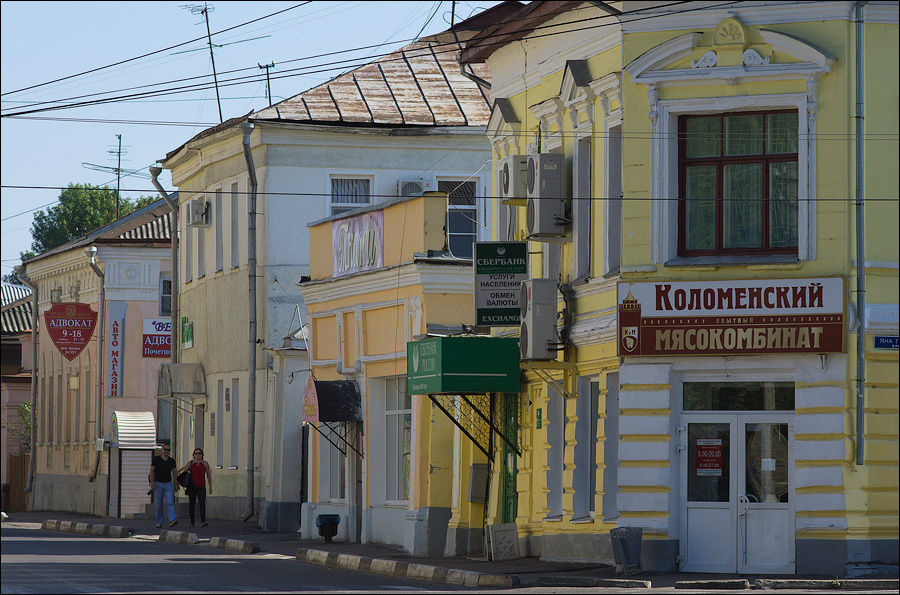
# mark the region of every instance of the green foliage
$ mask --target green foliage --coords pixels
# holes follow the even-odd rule
[[[18,285],[25,285],[18,276],[17,272],[13,269],[11,272],[2,276],[2,282],[7,283]],[[29,250],[28,251],[20,252],[20,257],[22,262],[31,258],[36,255],[33,252]]]
[[[35,215],[31,230],[33,240],[31,248],[34,253],[39,254],[59,246],[112,222],[116,219],[116,191],[106,187],[70,183],[68,187],[61,191],[58,204],[44,211],[38,211]],[[121,198],[119,204],[119,218],[123,217],[157,200],[151,196],[143,196],[136,199]]]
[[[31,452],[31,445],[30,447],[32,420],[30,402],[24,402],[19,404],[17,411],[18,420],[6,421],[2,422],[3,427],[7,429],[10,443],[18,445],[18,454],[27,454]]]

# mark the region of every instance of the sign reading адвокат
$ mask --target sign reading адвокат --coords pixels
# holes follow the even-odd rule
[[[522,281],[528,279],[527,266],[527,242],[475,242],[474,275],[475,323],[478,326],[518,326],[520,322],[520,293]]]
[[[789,353],[832,353],[845,351],[844,321],[845,303],[844,279],[840,278],[815,278],[811,279],[773,279],[700,282],[662,282],[618,283],[618,355],[721,355]]]

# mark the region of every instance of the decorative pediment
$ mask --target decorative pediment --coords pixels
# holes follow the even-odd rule
[[[735,16],[728,16],[709,33],[694,32],[679,36],[650,49],[627,65],[625,69],[637,84],[652,85],[701,80],[733,83],[741,79],[814,78],[830,70],[835,58],[822,50],[798,38],[772,31],[747,27]]]
[[[566,62],[560,88],[559,97],[569,112],[569,117],[573,128],[577,128],[582,125],[589,125],[593,118],[592,110],[594,95],[590,87],[591,78],[588,65],[586,60],[570,60]],[[581,117],[582,112],[587,115],[583,123]]]
[[[540,130],[544,144],[550,139],[561,135],[563,128],[563,116],[565,109],[563,102],[559,97],[552,97],[529,107],[529,109],[540,122]],[[551,132],[551,124],[555,124],[557,129],[555,132]]]
[[[498,157],[516,153],[516,139],[521,127],[521,123],[510,100],[506,98],[496,98],[492,110],[486,129],[486,134],[490,140]]]

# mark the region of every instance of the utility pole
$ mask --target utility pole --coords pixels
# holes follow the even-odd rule
[[[204,17],[208,35],[208,43],[211,60],[215,86],[220,123],[224,122],[222,114],[221,102],[217,78],[217,75],[214,58],[213,44],[211,40],[211,33],[208,14],[215,8],[211,7],[205,1],[203,5],[183,5],[180,7],[190,10],[192,14],[202,14]]]
[[[258,68],[267,70],[266,71],[267,99],[268,98],[270,108],[272,105],[272,99],[270,81],[270,76],[269,74],[270,68],[274,68],[275,64],[274,61],[269,64],[263,65],[258,63]]]
[[[117,134],[116,136],[118,140],[118,148],[116,152],[117,156],[116,178],[117,182],[116,197],[116,220],[120,219],[119,218],[120,194],[121,164],[122,149],[121,145],[122,141],[122,134]]]

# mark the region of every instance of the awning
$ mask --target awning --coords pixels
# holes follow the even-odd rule
[[[361,400],[361,395],[357,382],[348,380],[336,381],[318,381],[310,378],[307,384],[304,407],[304,420],[309,421],[330,422],[347,422],[362,421]],[[313,413],[314,408],[317,412]]]
[[[154,449],[156,445],[156,429],[153,413],[149,411],[136,412],[114,411],[111,420],[109,441],[111,446],[120,449]]]
[[[202,364],[196,363],[167,363],[160,366],[158,374],[157,399],[171,397],[190,400],[194,397],[207,395],[206,377]]]

